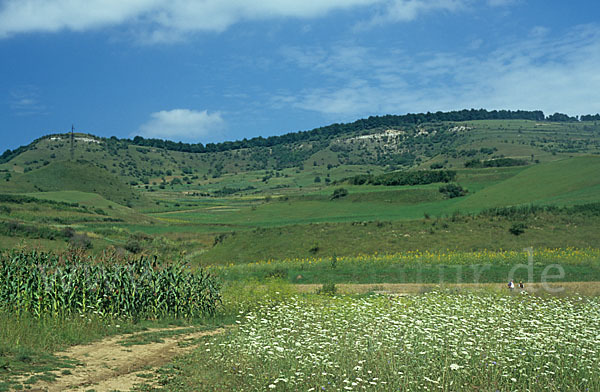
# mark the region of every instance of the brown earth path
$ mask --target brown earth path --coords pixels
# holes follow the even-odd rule
[[[64,374],[60,371],[53,372],[58,378],[51,382],[41,381],[31,386],[30,391],[86,391],[93,390],[97,392],[108,391],[130,391],[136,384],[151,383],[156,380],[140,377],[141,374],[154,374],[153,370],[169,362],[176,356],[187,352],[195,347],[194,341],[203,336],[218,334],[224,332],[223,328],[207,331],[199,331],[161,338],[162,342],[155,342],[137,345],[123,346],[120,342],[130,337],[141,334],[175,331],[186,327],[152,329],[135,334],[119,335],[86,345],[74,346],[63,352],[56,353],[57,356],[77,361],[78,365],[70,370],[70,374]]]
[[[341,294],[362,294],[370,292],[381,294],[398,294],[403,295],[416,294],[438,289],[493,289],[501,291],[507,291],[507,283],[483,283],[479,284],[467,283],[440,284],[426,283],[383,283],[361,284],[349,284],[341,283],[335,285],[337,290]],[[531,293],[566,294],[578,294],[588,296],[596,296],[600,295],[600,282],[591,281],[589,282],[560,282],[534,283],[524,282],[526,292]],[[299,292],[304,293],[313,293],[323,286],[320,284],[293,284],[294,288]],[[522,291],[517,289],[514,291]]]

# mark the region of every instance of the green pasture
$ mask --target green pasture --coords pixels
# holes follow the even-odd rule
[[[326,257],[337,255],[349,256],[358,254],[389,253],[417,250],[443,251],[447,249],[464,251],[488,249],[509,249],[520,250],[526,247],[542,248],[565,247],[573,246],[579,248],[600,247],[600,242],[597,234],[600,230],[600,220],[596,217],[560,214],[540,214],[513,219],[478,216],[457,216],[409,221],[373,221],[300,225],[255,229],[224,234],[221,241],[196,257],[194,261],[203,264],[241,263],[260,260],[321,256]],[[510,229],[517,222],[526,226],[523,233],[517,236],[511,233]]]
[[[139,193],[126,184],[118,177],[105,170],[85,161],[76,162],[64,161],[51,162],[37,169],[21,174],[16,174],[2,186],[7,191],[21,193],[44,192],[78,191],[98,194],[107,199],[123,205],[136,206],[147,204],[148,202],[144,195]]]
[[[567,205],[600,200],[600,157],[594,156],[583,156],[533,166],[521,171],[512,177],[483,189],[465,198],[456,207],[462,209],[480,209],[498,206],[525,204],[558,204]]]

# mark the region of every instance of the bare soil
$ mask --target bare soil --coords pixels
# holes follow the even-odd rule
[[[97,392],[108,391],[130,391],[135,385],[144,383],[149,384],[156,382],[154,370],[171,361],[174,357],[182,354],[194,348],[196,339],[204,336],[222,333],[224,329],[187,333],[161,338],[162,342],[155,342],[124,347],[120,342],[137,334],[131,334],[115,336],[88,345],[74,346],[63,352],[56,353],[56,355],[64,357],[77,361],[78,365],[65,374],[61,371],[52,372],[58,377],[53,382],[41,381],[31,386],[30,391],[86,391],[93,390]],[[174,331],[185,327],[154,329],[137,333],[141,334],[153,332]]]

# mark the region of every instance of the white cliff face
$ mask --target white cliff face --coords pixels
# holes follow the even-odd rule
[[[406,133],[405,131],[389,129],[383,132],[374,134],[364,135],[346,139],[346,143],[353,140],[373,140],[382,141],[386,139],[393,139],[404,136]]]
[[[455,133],[460,132],[465,132],[469,131],[473,129],[472,127],[464,126],[456,126],[450,129],[447,131]]]
[[[89,143],[93,143],[100,144],[101,142],[102,141],[93,138],[87,137],[74,137],[74,140]],[[55,137],[50,137],[49,140],[54,141],[59,141],[63,140],[68,141],[71,139],[67,137],[63,137],[53,136]]]

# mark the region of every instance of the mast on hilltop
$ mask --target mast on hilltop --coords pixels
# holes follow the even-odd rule
[[[72,125],[71,133],[70,138],[71,145],[70,148],[71,161],[75,160],[74,159],[74,125]]]

